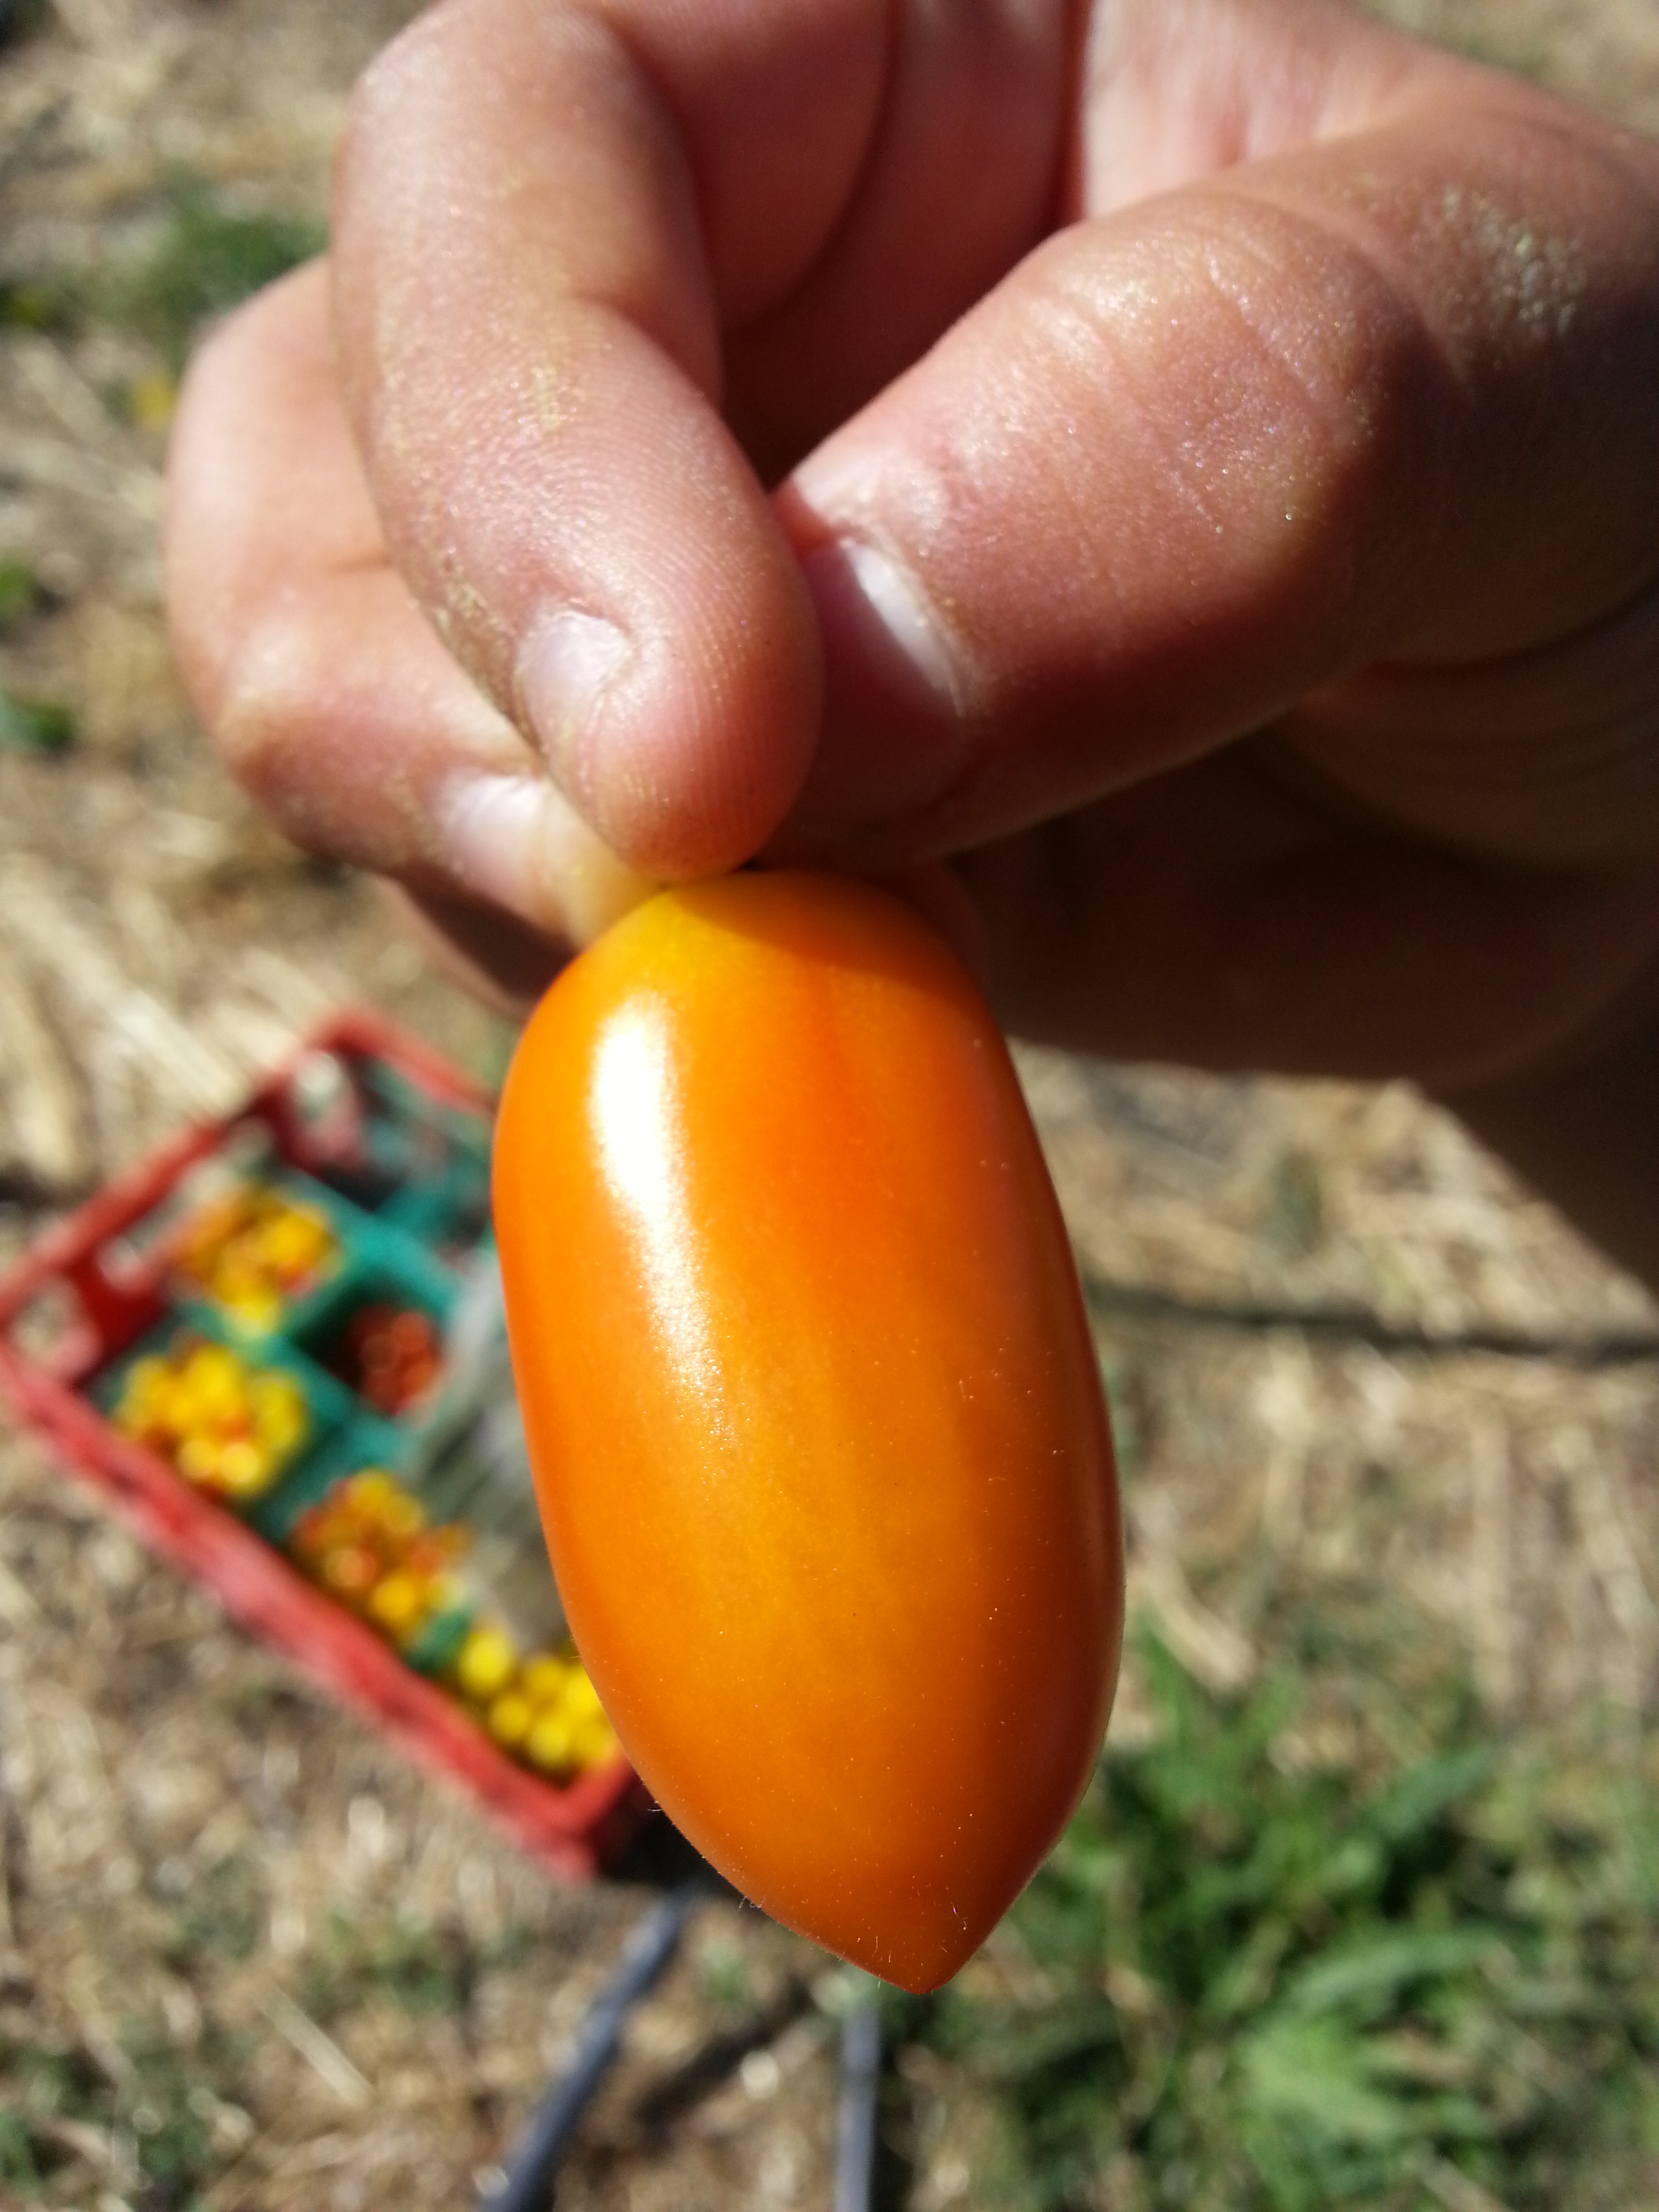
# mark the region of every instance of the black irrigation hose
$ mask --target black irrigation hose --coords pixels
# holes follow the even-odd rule
[[[617,2055],[628,2011],[647,1994],[674,1955],[691,1907],[708,1893],[706,1878],[683,1881],[659,1899],[630,1930],[612,1976],[588,2008],[577,2033],[574,2061],[544,2095],[512,2152],[501,2182],[480,2192],[481,2212],[546,2212],[557,2167],[588,2103]],[[879,2008],[873,1995],[848,2011],[842,2024],[834,2212],[871,2212],[882,2049]]]
[[[510,2155],[502,2184],[480,2197],[486,2212],[546,2212],[550,2190],[559,2163],[585,2108],[617,2054],[626,2014],[653,1985],[675,1954],[690,1909],[707,1892],[704,1881],[694,1878],[669,1891],[641,1917],[626,1939],[617,1966],[581,2021],[572,2064],[545,2094]]]
[[[838,2117],[835,2212],[870,2212],[875,2154],[881,2043],[879,2009],[873,1998],[855,2006],[844,2018],[842,2038],[842,2078]]]
[[[1550,1337],[1489,1326],[1443,1334],[1413,1325],[1391,1323],[1364,1307],[1336,1305],[1309,1307],[1250,1303],[1201,1303],[1145,1286],[1114,1281],[1084,1273],[1085,1300],[1095,1316],[1103,1321],[1143,1322],[1245,1334],[1292,1332],[1319,1340],[1362,1344],[1381,1352],[1447,1358],[1480,1354],[1595,1370],[1659,1362],[1659,1331],[1638,1328]]]

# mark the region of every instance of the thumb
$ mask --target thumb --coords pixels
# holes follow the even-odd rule
[[[803,559],[826,645],[828,726],[790,836],[869,864],[896,864],[971,847],[1057,815],[1269,722],[1304,694],[1378,660],[1480,662],[1564,636],[1630,603],[1659,572],[1659,167],[1650,149],[1525,89],[1459,71],[1456,100],[1430,89],[1383,129],[1260,164],[1065,230],[1034,254],[919,365],[811,456],[779,495],[779,510]]]

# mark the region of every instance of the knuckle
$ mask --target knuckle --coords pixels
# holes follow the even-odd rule
[[[264,621],[243,638],[227,659],[208,728],[209,739],[228,769],[250,793],[267,805],[280,805],[295,784],[297,757],[307,752],[307,739],[316,717],[319,678],[305,623],[277,616]]]

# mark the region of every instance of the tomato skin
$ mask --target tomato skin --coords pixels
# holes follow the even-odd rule
[[[977,990],[935,934],[886,893],[824,875],[757,873],[663,893],[624,919],[562,975],[531,1018],[509,1073],[497,1129],[494,1192],[513,1357],[550,1555],[582,1657],[641,1777],[690,1840],[757,1904],[822,1945],[908,1989],[936,1987],[975,1949],[1048,1850],[1085,1785],[1109,1711],[1122,1633],[1122,1542],[1110,1437],[1069,1243],[1006,1048]]]

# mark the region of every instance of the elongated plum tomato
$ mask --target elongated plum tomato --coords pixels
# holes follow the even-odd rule
[[[493,1193],[513,1356],[550,1552],[581,1655],[638,1771],[683,1832],[755,1903],[821,1944],[908,1989],[935,1987],[975,1949],[1048,1850],[1085,1787],[1109,1711],[1122,1627],[1121,1541],[1114,1464],[1094,1352],[1057,1204],[1005,1046],[975,986],[933,932],[884,892],[824,875],[747,874],[658,896],[627,917],[562,975],[529,1022],[508,1075],[497,1133]]]

